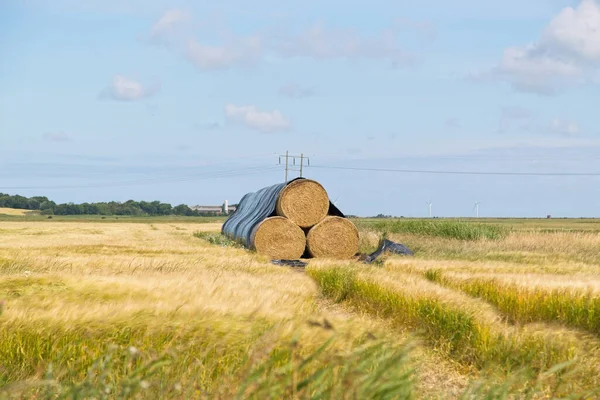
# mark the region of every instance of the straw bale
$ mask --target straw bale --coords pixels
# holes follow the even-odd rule
[[[326,217],[329,209],[329,200],[328,195],[323,186],[314,180],[305,179],[301,179],[292,182],[283,188],[278,197],[276,207],[277,215],[286,217],[299,226],[303,228],[310,228]]]
[[[307,248],[310,255],[314,257],[331,258],[345,259],[350,258],[358,252],[359,244],[359,236],[358,231],[354,224],[348,219],[335,216],[328,216],[308,231],[307,239]]]
[[[252,247],[259,253],[274,259],[292,260],[299,259],[305,251],[306,245],[306,238],[302,229],[285,217],[277,216],[268,218],[261,222],[254,230],[251,237],[251,241]]]

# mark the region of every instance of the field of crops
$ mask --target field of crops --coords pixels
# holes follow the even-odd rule
[[[247,398],[395,398],[549,398],[569,395],[579,398],[600,398],[600,220],[358,220],[362,252],[372,251],[383,236],[403,243],[415,251],[415,257],[387,256],[372,266],[352,261],[311,260],[306,270],[279,266],[220,237],[218,220],[197,218],[81,219],[12,216],[0,219],[0,398]]]
[[[39,211],[34,211],[18,209],[0,207],[0,216],[6,217],[13,216],[18,216],[20,217],[29,215],[32,216],[39,216]]]

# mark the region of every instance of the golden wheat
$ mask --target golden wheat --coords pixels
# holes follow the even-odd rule
[[[63,381],[75,381],[82,378],[89,365],[104,353],[109,343],[135,347],[146,353],[153,354],[172,350],[181,356],[172,374],[164,377],[170,385],[181,382],[212,392],[225,383],[241,384],[233,380],[242,364],[244,354],[250,349],[266,347],[269,354],[276,354],[295,340],[302,344],[302,354],[310,353],[334,332],[337,339],[333,345],[334,351],[351,352],[371,337],[377,337],[396,347],[403,346],[408,336],[398,334],[376,319],[354,315],[321,299],[313,281],[303,273],[270,264],[267,259],[242,249],[215,246],[192,236],[197,231],[219,232],[220,224],[55,223],[46,222],[2,222],[2,242],[0,246],[0,300],[5,300],[4,312],[0,319],[0,364],[11,367],[4,377],[0,371],[0,385],[41,377],[49,362],[53,362]],[[411,364],[417,370],[417,392],[425,395],[458,394],[467,383],[467,376],[427,348],[419,347]],[[212,348],[223,348],[222,359],[209,357],[203,353]],[[66,368],[75,359],[80,367]],[[187,361],[204,359],[205,363]]]
[[[19,216],[34,215],[38,215],[40,211],[25,210],[21,209],[5,208],[0,207],[0,215]]]

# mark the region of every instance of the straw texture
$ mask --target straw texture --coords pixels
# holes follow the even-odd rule
[[[334,216],[329,216],[310,229],[307,235],[307,248],[308,252],[312,257],[345,259],[350,258],[358,253],[359,241],[359,236],[358,231],[354,224],[349,220],[345,218]]]
[[[328,195],[323,186],[314,180],[306,179],[300,179],[292,182],[283,188],[279,194],[277,201],[276,208],[277,215],[284,216],[302,228],[309,228],[315,225],[327,216],[330,206]]]
[[[293,260],[300,258],[304,252],[306,247],[306,238],[303,230],[287,218],[277,216],[265,219],[259,224],[255,228],[251,236],[251,247],[255,249],[259,253],[272,259]]]
[[[315,181],[303,178],[298,178],[289,182],[273,185],[245,195],[241,199],[236,210],[225,222],[222,227],[222,233],[228,237],[241,243],[245,246],[273,259],[279,259],[290,260],[297,259],[304,255],[311,256],[307,249],[305,232],[309,232],[310,228],[319,223],[327,216],[337,216],[344,220],[344,215],[334,204],[329,201],[327,193],[321,184]],[[333,243],[344,242],[351,248],[354,246],[352,240],[341,239],[336,237],[337,233],[333,231]],[[324,254],[329,257],[337,257],[335,252],[319,251],[316,244],[314,254]],[[349,253],[348,248],[343,254]],[[341,231],[348,233],[349,229]]]

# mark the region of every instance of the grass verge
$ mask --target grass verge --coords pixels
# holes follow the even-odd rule
[[[497,321],[489,321],[467,302],[462,303],[444,297],[444,291],[436,293],[425,285],[406,282],[406,291],[398,285],[399,275],[389,278],[395,282],[380,283],[378,278],[390,271],[377,271],[371,268],[365,272],[349,267],[311,267],[306,271],[318,284],[324,295],[340,302],[346,302],[357,310],[393,320],[400,326],[419,330],[425,340],[437,350],[463,365],[504,375],[530,367],[533,373],[539,373],[555,365],[570,361],[583,354],[574,339],[565,337],[558,341],[548,336],[546,332],[522,331],[505,331]],[[580,371],[562,387],[563,394],[573,391],[597,388],[600,383],[600,378],[596,374],[598,366],[579,364]],[[562,377],[556,376],[558,382]]]
[[[231,247],[242,248],[243,246],[237,242],[228,238],[220,233],[210,232],[196,232],[192,235],[195,237],[203,240],[213,245],[224,247]]]
[[[550,322],[559,322],[567,326],[585,330],[600,336],[600,298],[597,293],[589,293],[561,288],[528,287],[523,285],[503,282],[499,279],[491,278],[459,278],[444,274],[440,270],[434,269],[425,272],[425,277],[429,280],[447,287],[460,290],[471,296],[480,298],[492,304],[513,323]]]
[[[394,234],[412,234],[422,236],[428,236],[441,237],[462,240],[475,240],[488,239],[495,240],[500,239],[506,236],[508,232],[506,228],[498,225],[467,222],[451,220],[439,220],[435,221],[423,220],[397,220],[369,221],[357,221],[361,227]]]

